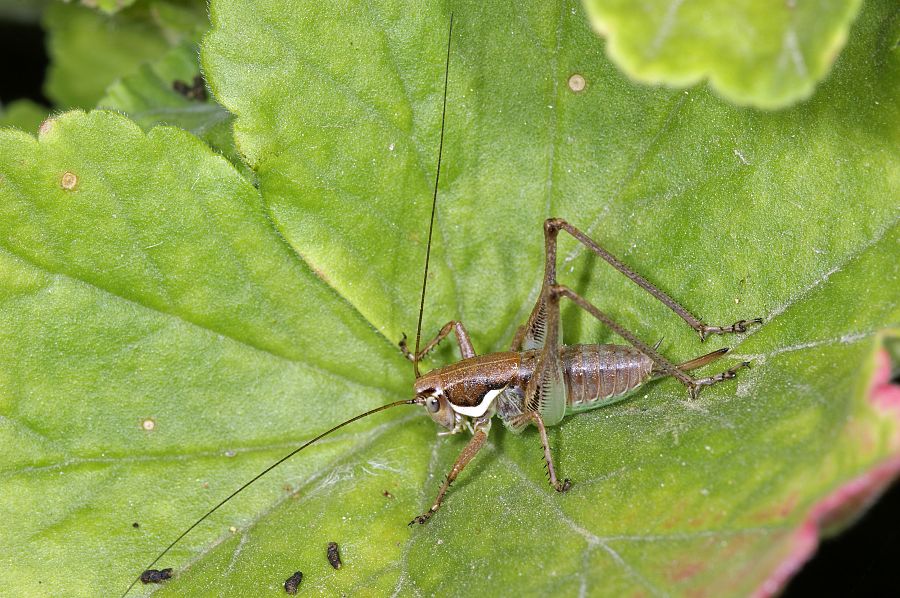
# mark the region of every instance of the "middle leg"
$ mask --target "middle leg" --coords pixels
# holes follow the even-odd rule
[[[486,425],[479,425],[476,428],[472,438],[457,458],[442,485],[432,506],[424,513],[414,518],[409,524],[410,526],[416,523],[425,524],[440,507],[449,488],[459,474],[481,449],[487,439],[490,426],[489,421]]]
[[[550,483],[557,492],[566,492],[571,486],[571,482],[567,477],[560,483],[557,477],[545,425],[539,412],[533,411],[522,415],[519,421],[511,422],[515,427],[527,425],[527,423],[534,423],[538,430],[543,450],[544,459]]]

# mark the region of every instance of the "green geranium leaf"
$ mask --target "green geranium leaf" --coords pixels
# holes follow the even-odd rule
[[[891,379],[897,379],[900,375],[900,338],[894,336],[886,338],[885,347],[891,362]]]
[[[642,82],[683,87],[708,79],[712,87],[725,98],[737,104],[771,109],[789,106],[810,96],[818,82],[825,77],[845,44],[850,26],[859,11],[861,0],[819,0],[808,2],[776,0],[728,2],[717,0],[693,2],[655,0],[638,4],[624,0],[582,0],[596,29],[608,39],[607,51],[611,59],[631,77]]]
[[[140,66],[137,72],[121,79],[110,86],[105,96],[99,100],[98,107],[121,110],[147,130],[159,124],[169,124],[184,128],[208,143],[227,157],[251,179],[255,176],[240,158],[234,145],[232,131],[232,118],[229,112],[207,96],[206,87],[201,75],[198,60],[198,48],[194,43],[186,42],[170,50],[160,61]]]
[[[300,261],[271,226],[256,191],[222,158],[181,128],[155,127],[146,135],[133,123],[112,112],[70,113],[47,122],[39,140],[13,130],[0,131],[0,170],[2,329],[2,434],[4,489],[1,511],[20,523],[3,534],[3,552],[16,558],[0,581],[17,593],[80,591],[103,595],[121,587],[120,558],[105,558],[84,569],[74,563],[87,557],[81,549],[66,550],[72,561],[57,564],[66,576],[46,576],[52,546],[86,546],[110,540],[102,549],[124,557],[133,541],[166,532],[152,527],[196,500],[197,476],[207,478],[204,465],[184,478],[198,446],[216,463],[230,447],[263,464],[311,425],[319,428],[343,414],[348,399],[354,409],[401,395],[403,376],[394,366],[395,350]],[[326,389],[342,400],[297,419],[295,398],[314,388]],[[356,377],[344,369],[344,360],[373,365],[387,374],[373,387],[370,373]],[[245,443],[244,417],[268,429],[253,447]],[[213,377],[178,362],[185,358],[218,363]],[[36,535],[43,537],[26,556],[12,549]],[[169,500],[180,483],[187,502],[180,507]],[[310,353],[306,342],[336,350]],[[233,402],[240,394],[253,401],[241,407]],[[153,506],[153,486],[166,498]],[[83,500],[93,506],[73,518]],[[30,511],[27,521],[14,513],[21,507]],[[134,521],[146,523],[145,532],[131,527]]]
[[[78,0],[80,4],[86,7],[93,8],[105,13],[110,14],[118,12],[134,4],[137,0]]]
[[[900,327],[898,280],[898,67],[887,2],[867,4],[834,71],[809,103],[775,115],[737,110],[703,89],[672,91],[637,87],[616,71],[574,0],[555,4],[456,3],[443,167],[423,331],[428,338],[448,319],[464,320],[480,353],[505,348],[536,297],[543,260],[541,222],[548,216],[564,216],[712,324],[763,315],[767,322],[748,336],[700,342],[677,317],[565,238],[560,248],[562,278],[650,343],[663,336],[662,352],[680,361],[728,344],[736,354],[707,369],[713,373],[747,358],[754,368],[690,401],[675,381],[654,382],[618,405],[567,418],[549,436],[559,470],[575,484],[564,496],[546,484],[535,430],[513,435],[495,425],[488,445],[454,485],[444,506],[427,526],[407,529],[406,522],[428,507],[466,437],[436,438],[434,424],[414,407],[389,411],[348,427],[278,468],[195,529],[156,566],[176,569],[162,592],[177,595],[283,595],[283,580],[301,569],[304,591],[323,594],[648,593],[739,595],[779,585],[808,552],[817,524],[834,529],[895,475],[900,446],[900,416],[870,385],[884,329]],[[69,113],[48,122],[39,139],[11,130],[0,131],[0,508],[8,527],[0,539],[0,585],[12,593],[109,595],[122,591],[163,547],[229,492],[306,439],[361,410],[411,396],[411,368],[394,347],[402,332],[414,333],[437,150],[448,12],[446,7],[378,1],[360,15],[324,1],[301,13],[285,1],[214,0],[202,60],[211,89],[234,115],[237,146],[258,172],[258,190],[206,145],[182,129],[158,126],[147,132],[114,112]],[[568,305],[565,313],[568,342],[617,340]],[[333,571],[324,556],[328,541],[340,544],[345,567]],[[445,350],[427,364],[436,366],[456,353]]]
[[[205,27],[205,4],[201,2],[152,2],[142,3],[113,15],[105,15],[85,7],[56,2],[48,7],[44,16],[44,26],[48,33],[48,50],[51,60],[44,92],[62,107],[93,107],[109,85],[118,78],[134,72],[141,64],[158,59],[172,47],[185,39],[199,39]]]
[[[14,127],[32,133],[36,134],[38,126],[47,117],[48,109],[45,107],[31,100],[25,99],[21,99],[12,102],[4,106],[0,106],[0,127]]]
[[[39,22],[45,4],[52,0],[4,0],[0,5],[0,19],[8,21],[13,21],[23,23],[35,23]]]

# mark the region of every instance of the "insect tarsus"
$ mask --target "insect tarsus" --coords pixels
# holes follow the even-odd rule
[[[735,377],[738,370],[749,365],[746,361],[713,376],[695,378],[686,372],[707,364],[725,354],[728,349],[721,349],[677,365],[661,355],[655,346],[647,344],[569,287],[557,282],[557,241],[560,230],[566,232],[677,314],[704,339],[710,335],[745,332],[751,324],[760,324],[762,319],[740,320],[729,326],[708,326],[660,289],[612,255],[580,230],[563,219],[551,217],[544,222],[545,244],[545,268],[540,294],[527,322],[519,328],[508,352],[476,356],[464,324],[450,320],[422,350],[410,356],[403,340],[400,349],[415,363],[453,331],[460,349],[462,361],[417,376],[415,390],[432,419],[453,434],[471,427],[473,436],[456,460],[430,508],[410,522],[423,524],[439,509],[451,484],[486,442],[493,418],[496,414],[510,431],[519,432],[531,423],[537,428],[551,485],[562,493],[571,487],[570,479],[558,480],[545,428],[559,423],[565,415],[595,408],[611,403],[651,379],[672,376],[687,388],[693,400],[704,388]],[[560,318],[560,302],[563,298],[569,300],[601,322],[631,345],[563,345]]]
[[[624,264],[577,228],[559,217],[545,220],[545,271],[539,297],[526,323],[518,329],[509,351],[477,356],[464,324],[454,319],[446,323],[434,338],[421,346],[422,322],[439,181],[447,98],[453,18],[451,14],[447,41],[440,137],[414,352],[409,350],[405,334],[400,342],[401,353],[414,364],[414,398],[384,405],[355,416],[314,437],[263,470],[214,506],[170,543],[125,590],[123,597],[143,577],[160,573],[151,569],[184,537],[226,503],[277,466],[332,432],[363,418],[400,405],[423,405],[430,417],[452,435],[468,429],[473,436],[454,462],[430,508],[409,522],[423,524],[439,509],[451,484],[485,444],[495,415],[515,434],[531,424],[537,428],[550,484],[561,493],[572,487],[569,479],[559,480],[545,428],[559,423],[566,415],[608,405],[649,380],[672,376],[685,386],[695,399],[703,388],[734,378],[738,370],[749,365],[746,361],[713,376],[694,378],[688,372],[722,357],[728,349],[720,349],[677,365],[658,353],[659,343],[651,347],[567,286],[558,283],[556,275],[557,239],[560,231],[566,232],[673,311],[698,333],[702,341],[712,334],[743,333],[763,319],[740,320],[728,326],[707,326],[675,300]],[[568,299],[603,323],[631,345],[563,345],[559,308],[560,300]],[[463,360],[422,374],[418,363],[452,332],[457,341]],[[285,591],[295,591],[303,576],[299,571],[285,582]]]

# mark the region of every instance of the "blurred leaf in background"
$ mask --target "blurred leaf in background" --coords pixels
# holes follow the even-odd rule
[[[98,101],[98,107],[115,109],[125,113],[147,131],[160,123],[178,126],[192,133],[229,158],[236,167],[252,180],[254,176],[253,171],[247,167],[235,148],[232,132],[232,118],[230,113],[212,99],[207,98],[205,83],[200,72],[196,45],[192,42],[184,42],[170,50],[157,61],[141,65],[135,73],[123,77],[109,86],[104,97]],[[180,85],[184,87],[199,85],[200,95],[190,97],[176,89]]]
[[[638,4],[625,0],[583,0],[595,29],[608,39],[607,51],[611,59],[632,78],[646,83],[685,87],[707,80],[715,90],[730,102],[767,109],[787,107],[809,97],[816,86],[828,73],[845,44],[850,27],[862,4],[861,0],[742,0],[738,1],[706,0],[687,2],[680,0],[653,0]]]
[[[0,127],[15,127],[25,131],[36,133],[38,127],[42,121],[47,115],[47,109],[34,101],[25,99],[19,99],[5,106],[0,106]]]
[[[89,8],[58,2],[51,3],[45,12],[43,23],[48,35],[48,47],[51,59],[45,90],[48,97],[61,108],[81,107],[88,108],[93,107],[111,83],[120,77],[134,72],[143,63],[160,58],[168,49],[186,39],[198,40],[206,26],[205,4],[200,2],[178,2],[174,1],[141,2],[114,15],[105,15]]]

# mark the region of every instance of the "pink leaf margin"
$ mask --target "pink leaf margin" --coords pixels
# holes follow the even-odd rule
[[[861,513],[877,499],[892,482],[900,476],[900,453],[840,487],[814,505],[790,540],[792,545],[789,555],[772,573],[752,595],[756,598],[767,598],[781,594],[789,581],[814,554],[820,542],[821,530],[834,522],[850,519],[852,515]],[[891,365],[889,353],[882,347],[875,355],[875,371],[869,388],[869,400],[874,408],[900,420],[900,385],[890,383]]]

